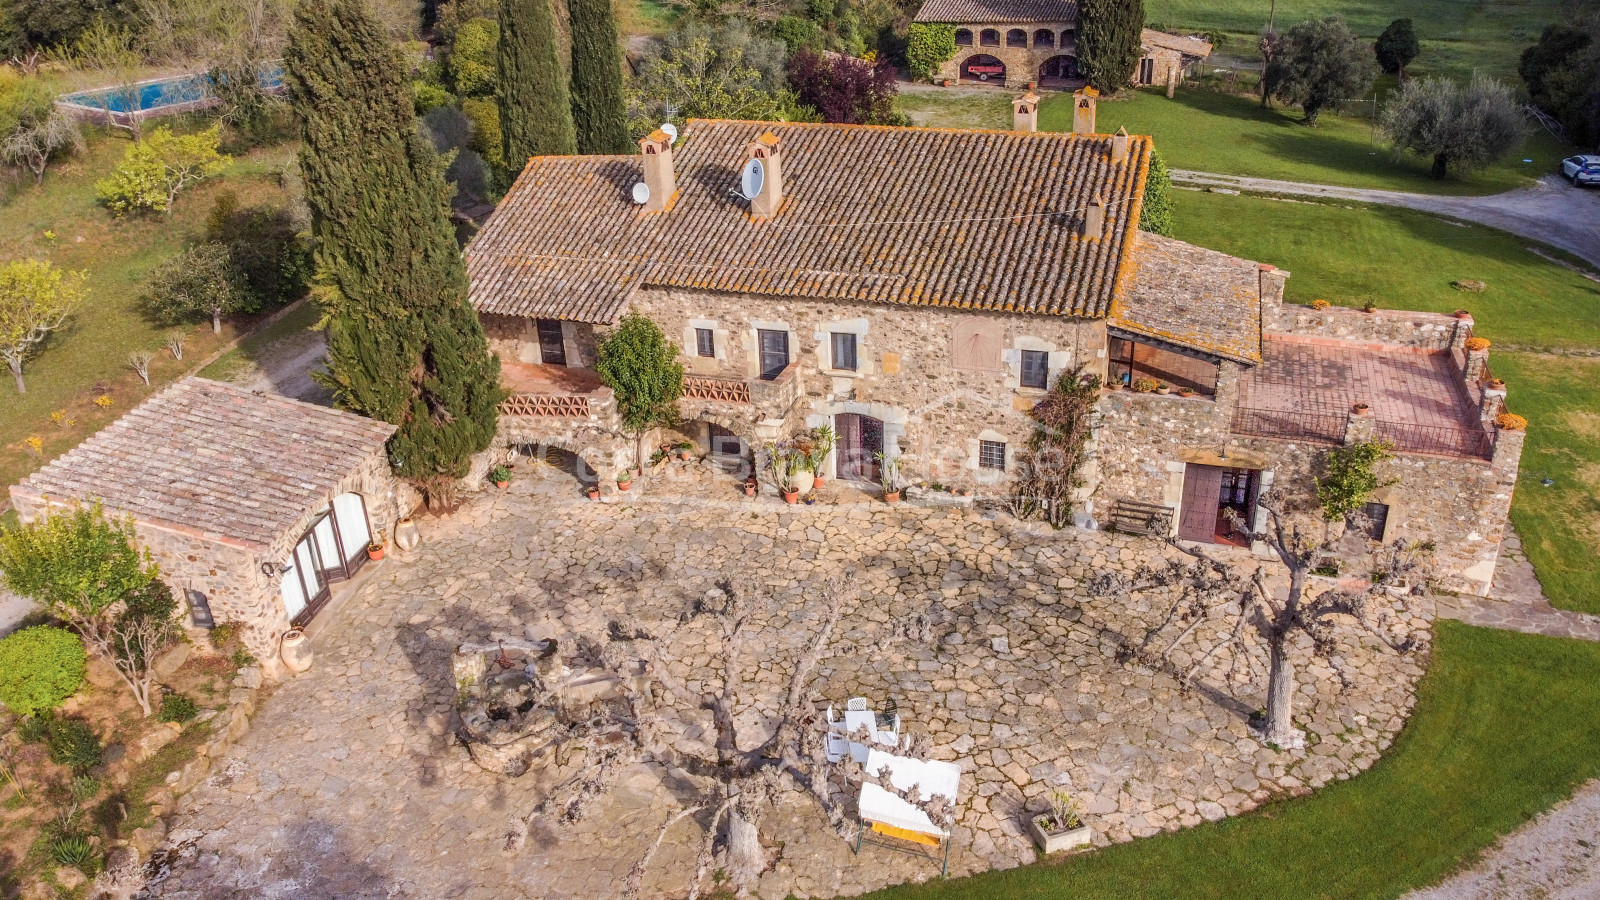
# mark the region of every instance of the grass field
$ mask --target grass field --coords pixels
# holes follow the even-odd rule
[[[1491,359],[1494,375],[1507,379],[1512,408],[1530,420],[1512,516],[1525,548],[1553,605],[1600,615],[1600,359],[1534,354],[1500,354]],[[1545,476],[1554,482],[1548,489],[1540,483]]]
[[[1302,21],[1341,14],[1356,33],[1372,40],[1396,17],[1412,17],[1424,49],[1414,65],[1419,72],[1432,71],[1464,77],[1476,69],[1502,78],[1516,79],[1515,64],[1523,48],[1534,43],[1544,27],[1561,19],[1562,0],[1408,0],[1398,3],[1369,0],[1284,0],[1276,3],[1275,20],[1280,30]],[[1147,21],[1182,30],[1220,30],[1232,33],[1225,53],[1246,49],[1268,17],[1271,4],[1265,0],[1148,0],[1144,7]]]
[[[86,153],[51,169],[42,188],[23,187],[0,210],[0,260],[34,256],[45,258],[66,269],[87,271],[88,299],[71,325],[25,364],[28,392],[18,396],[7,377],[0,385],[0,484],[11,484],[98,429],[234,336],[233,325],[225,323],[223,335],[213,336],[208,326],[193,328],[181,363],[161,351],[151,369],[152,387],[143,386],[125,363],[130,350],[158,350],[168,329],[147,321],[136,308],[145,281],[152,268],[201,234],[206,214],[218,195],[230,189],[246,204],[284,202],[276,172],[290,157],[291,149],[260,150],[238,159],[226,173],[182,194],[171,216],[112,218],[95,199],[94,183],[113,169],[130,143],[125,137],[95,137]],[[41,454],[28,450],[23,442],[32,435],[44,441]],[[65,409],[71,426],[52,424],[51,412]],[[103,410],[91,402],[101,393],[110,396],[113,405]],[[45,237],[46,230],[56,233],[54,242]]]
[[[868,896],[880,900],[1076,898],[1120,900],[1377,900],[1433,883],[1600,771],[1600,644],[1480,629],[1445,620],[1439,624],[1433,663],[1420,684],[1414,715],[1384,758],[1363,776],[1328,786],[1310,797],[1274,803],[1250,814],[1046,864],[892,889]]]
[[[1537,178],[1555,170],[1568,149],[1541,130],[1531,133],[1522,148],[1492,167],[1464,179],[1432,179],[1428,173],[1429,161],[1412,156],[1396,158],[1369,118],[1322,115],[1315,129],[1302,124],[1300,110],[1277,107],[1265,110],[1252,98],[1186,88],[1171,99],[1156,91],[1138,91],[1131,100],[1099,103],[1096,129],[1109,134],[1124,126],[1132,134],[1151,134],[1165,162],[1173,168],[1324,184],[1436,194],[1489,194],[1529,185]],[[1040,109],[1041,130],[1066,131],[1071,130],[1071,97],[1060,93],[1046,99]],[[1009,127],[1009,106],[993,127]]]

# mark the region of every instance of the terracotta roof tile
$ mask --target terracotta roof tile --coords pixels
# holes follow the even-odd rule
[[[1150,29],[1142,29],[1141,42],[1145,47],[1154,46],[1175,50],[1185,55],[1204,58],[1209,56],[1213,48],[1210,43],[1196,37],[1175,35]]]
[[[1261,361],[1261,314],[1258,264],[1147,232],[1139,232],[1127,289],[1120,296],[1109,323],[1116,328],[1253,365]]]
[[[396,427],[361,416],[280,397],[255,394],[232,385],[191,376],[158,393],[11,489],[13,494],[57,498],[100,499],[106,507],[146,520],[180,527],[222,540],[266,548],[309,510],[326,503],[335,484],[386,442]]]
[[[1101,316],[1109,310],[1147,172],[1149,138],[1133,137],[1126,161],[1111,163],[1111,136],[694,120],[673,150],[678,196],[667,212],[649,213],[630,202],[629,191],[642,177],[640,156],[532,158],[490,221],[466,249],[474,304],[481,312],[602,322],[614,321],[637,285],[1039,313]],[[747,144],[769,130],[781,139],[783,202],[776,216],[761,221],[748,215],[748,203],[734,193]],[[1103,239],[1079,236],[1082,211],[1096,195],[1108,202]]]
[[[1078,3],[1074,0],[927,0],[915,15],[914,22],[926,22],[964,24],[1027,22],[1075,22],[1078,17]]]

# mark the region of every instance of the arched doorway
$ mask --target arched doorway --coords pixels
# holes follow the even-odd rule
[[[1041,84],[1062,82],[1080,78],[1077,57],[1072,55],[1057,55],[1046,59],[1039,69],[1039,80]]]
[[[1006,76],[1006,66],[998,58],[985,54],[974,54],[962,63],[960,71],[962,80],[985,82],[996,81],[1004,83]]]
[[[835,416],[835,431],[837,435],[837,471],[839,479],[863,482],[878,482],[881,469],[878,457],[884,451],[884,424],[882,420],[861,414],[842,413]]]

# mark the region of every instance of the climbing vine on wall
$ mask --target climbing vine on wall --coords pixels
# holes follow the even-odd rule
[[[1048,395],[1035,406],[1030,414],[1037,424],[1025,450],[1017,456],[1020,472],[1017,492],[1010,503],[1012,513],[1023,519],[1042,518],[1056,528],[1072,522],[1074,490],[1085,483],[1081,473],[1086,456],[1086,446],[1093,433],[1094,418],[1101,382],[1099,375],[1085,374],[1081,364],[1059,377]]]

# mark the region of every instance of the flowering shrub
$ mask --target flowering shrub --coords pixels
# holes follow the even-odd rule
[[[1326,309],[1330,306],[1329,302],[1323,299],[1316,299],[1312,301],[1311,306],[1314,309],[1321,310]]]
[[[894,68],[886,63],[876,64],[842,54],[822,54],[804,47],[790,59],[787,70],[788,80],[801,102],[817,110],[825,122],[840,124],[891,124],[894,116],[894,102],[897,92]]]
[[[1490,345],[1490,340],[1479,337],[1470,337],[1465,342],[1466,349],[1473,351],[1487,350]]]
[[[112,404],[111,398],[107,395],[102,394],[94,399],[94,404],[101,409],[108,409]]]
[[[42,438],[35,436],[31,436],[24,441],[25,445],[34,452],[38,453],[42,453]]]
[[[1503,413],[1495,419],[1496,424],[1501,428],[1507,430],[1524,430],[1528,423],[1525,417],[1512,413]]]

